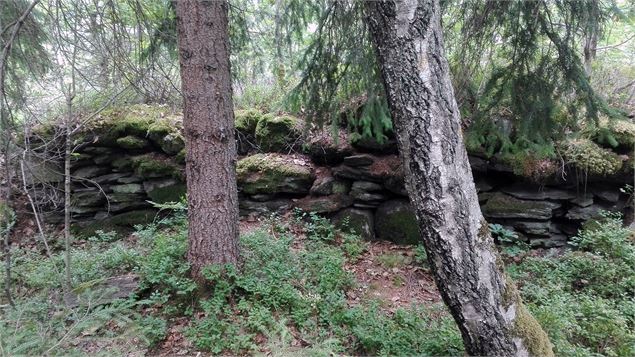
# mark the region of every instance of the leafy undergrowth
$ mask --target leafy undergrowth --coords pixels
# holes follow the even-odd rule
[[[598,223],[591,224],[572,240],[577,250],[568,250],[560,255],[548,255],[541,257],[527,257],[518,264],[509,265],[508,269],[515,280],[521,284],[521,295],[535,316],[549,335],[557,356],[635,356],[635,247],[633,239],[633,231],[623,226],[620,217],[612,214],[606,214]]]
[[[241,236],[242,264],[240,273],[230,266],[212,266],[207,269],[208,288],[201,292],[188,276],[189,266],[185,260],[187,223],[182,213],[140,229],[134,235],[120,240],[111,234],[101,234],[78,243],[72,255],[75,293],[82,297],[80,305],[67,307],[62,303],[63,257],[60,251],[49,259],[34,253],[15,253],[14,283],[17,305],[14,310],[6,306],[0,310],[0,355],[70,355],[101,354],[156,355],[191,354],[200,351],[213,354],[342,355],[463,355],[461,337],[446,309],[438,301],[438,292],[406,296],[405,290],[435,289],[416,285],[417,281],[429,284],[425,255],[421,248],[396,248],[384,243],[365,243],[354,235],[336,230],[328,221],[315,215],[297,214],[289,219],[271,218]],[[622,228],[620,218],[608,215],[600,224],[590,225],[576,240],[576,250],[535,252],[508,246],[503,252],[514,256],[508,270],[521,285],[521,293],[526,303],[548,332],[559,356],[635,356],[635,251],[630,230]],[[140,276],[140,287],[130,298],[102,304],[99,297],[105,293],[97,287],[105,278],[131,273]],[[372,294],[369,286],[378,284]]]

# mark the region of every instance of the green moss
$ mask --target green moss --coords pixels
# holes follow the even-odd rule
[[[152,202],[156,203],[179,202],[181,201],[182,197],[184,197],[186,193],[186,184],[176,184],[170,186],[157,188],[146,193]]]
[[[562,144],[564,156],[568,162],[573,164],[580,169],[592,174],[605,176],[617,173],[622,167],[623,163],[619,156],[612,151],[602,148],[590,140],[586,139],[575,139],[566,141]]]
[[[132,167],[134,170],[135,174],[143,178],[164,177],[171,177],[181,179],[183,175],[180,167],[173,162],[168,158],[161,157],[161,159],[155,155],[148,154],[137,156],[132,158]]]
[[[404,206],[402,207],[392,208],[385,211],[381,214],[376,214],[375,220],[376,224],[378,238],[393,241],[399,244],[418,244],[421,238],[416,217],[413,211]],[[381,206],[377,211],[382,210]]]
[[[235,128],[239,131],[246,135],[254,136],[256,127],[261,118],[266,115],[260,111],[256,109],[248,109],[246,110],[237,110],[235,113]]]
[[[181,164],[185,164],[186,158],[186,151],[184,147],[183,149],[178,152],[174,158],[177,163]]]
[[[349,192],[350,190],[350,183],[344,181],[336,180],[334,180],[332,188],[332,192],[335,194],[345,194]]]
[[[147,140],[136,137],[136,136],[129,135],[124,137],[118,138],[116,141],[117,145],[125,149],[134,150],[142,149],[150,145]]]
[[[523,340],[524,346],[528,349],[530,356],[553,357],[554,355],[553,348],[548,336],[534,317],[530,313],[521,301],[518,301],[518,304],[516,308],[516,317],[514,320],[513,334]]]
[[[314,177],[311,166],[308,163],[302,164],[294,162],[294,157],[290,157],[272,154],[257,154],[245,158],[239,161],[236,169],[238,182],[243,192],[251,194],[262,193],[272,193],[283,192],[294,193],[299,191],[309,190],[305,186],[310,186],[313,181]]]
[[[270,115],[265,115],[259,120],[255,129],[255,137],[257,145],[264,151],[281,151],[285,149],[299,137],[301,130],[301,121],[295,117],[289,116],[280,116],[274,117]]]

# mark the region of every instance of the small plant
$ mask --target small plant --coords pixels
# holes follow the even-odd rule
[[[424,266],[428,264],[428,260],[427,253],[424,246],[420,244],[414,247],[414,261],[418,264],[422,266]]]
[[[88,237],[88,240],[94,242],[112,242],[116,240],[117,240],[118,236],[117,232],[113,231],[106,232],[101,230],[97,230],[93,236]]]
[[[491,233],[493,237],[504,243],[513,243],[518,240],[518,235],[513,231],[506,228],[499,224],[489,224],[489,228]]]

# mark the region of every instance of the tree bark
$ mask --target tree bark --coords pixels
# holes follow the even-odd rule
[[[505,274],[503,264],[496,251],[488,226],[481,213],[461,131],[460,116],[450,80],[449,68],[444,53],[438,0],[388,0],[366,2],[368,24],[378,57],[385,89],[406,174],[406,187],[416,214],[421,235],[429,257],[437,285],[462,334],[467,354],[482,356],[553,356],[552,346],[546,334],[524,306],[514,284]]]
[[[230,72],[228,26],[228,6],[226,1],[181,0],[176,3],[177,22],[182,86],[184,98],[184,131],[186,139],[186,166],[189,226],[188,237],[189,241],[188,256],[194,278],[202,283],[201,269],[210,264],[236,264],[238,260],[238,206],[235,170],[236,162],[236,148],[234,138],[234,121]]]

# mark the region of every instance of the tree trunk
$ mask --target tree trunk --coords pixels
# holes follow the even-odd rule
[[[177,22],[182,86],[184,98],[184,129],[186,140],[186,169],[188,198],[189,236],[188,260],[191,264],[193,277],[202,283],[201,269],[210,264],[236,264],[238,260],[238,204],[235,172],[236,160],[236,149],[234,137],[234,121],[230,73],[227,2],[221,1],[180,0],[176,4]]]
[[[367,20],[378,58],[406,175],[406,187],[416,214],[423,241],[430,259],[437,285],[461,332],[468,354],[483,356],[553,356],[552,347],[546,334],[524,306],[514,284],[504,273],[503,264],[497,253],[486,222],[480,210],[472,175],[462,137],[459,114],[450,80],[449,68],[444,53],[438,0],[366,1],[368,13]]]

